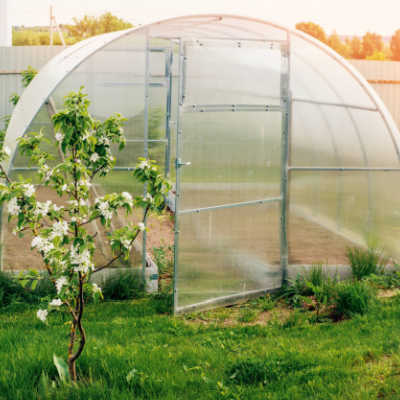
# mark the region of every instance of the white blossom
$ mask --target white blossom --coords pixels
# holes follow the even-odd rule
[[[62,191],[66,191],[68,189],[68,185],[66,184],[64,184],[61,188]]]
[[[122,238],[121,243],[123,246],[124,247],[128,250],[130,250],[131,246],[131,240],[127,239],[123,239]]]
[[[53,204],[52,207],[53,211],[57,212],[61,210],[62,208],[63,210],[63,206],[58,206],[55,204]]]
[[[45,201],[47,202],[37,202],[35,212],[34,210],[34,215],[37,216],[44,215],[44,216],[48,214],[50,209],[50,207],[52,204],[53,203],[49,200]]]
[[[110,210],[109,203],[106,201],[102,201],[98,199],[97,198],[96,203],[98,208],[102,216],[107,220],[112,218],[112,211]]]
[[[150,166],[150,164],[148,160],[144,160],[140,162],[137,166],[138,169],[142,169],[149,168]]]
[[[61,291],[63,286],[69,283],[66,277],[65,276],[61,276],[61,277],[57,279],[55,283],[57,291],[57,293],[58,295]]]
[[[35,192],[35,188],[34,185],[30,184],[24,184],[23,187],[24,195],[28,197],[32,197]]]
[[[3,149],[4,153],[8,156],[12,155],[11,154],[11,151],[9,147],[8,146],[4,146]]]
[[[52,239],[53,239],[57,237],[61,237],[61,238],[66,235],[67,235],[69,230],[68,223],[64,221],[60,221],[53,224],[52,231],[50,234],[49,238]]]
[[[143,197],[143,200],[147,202],[151,203],[153,202],[153,198],[150,193],[147,193],[145,197]]]
[[[91,182],[88,181],[84,179],[81,179],[78,183],[79,186],[82,186],[88,188],[92,186]]]
[[[90,161],[95,162],[97,162],[100,157],[98,154],[99,153],[94,152],[96,153],[93,153],[90,157]]]
[[[106,137],[102,137],[98,139],[99,144],[103,144],[108,146],[110,144],[110,140]]]
[[[87,273],[89,270],[94,269],[94,264],[92,263],[90,251],[86,249],[81,253],[77,252],[79,251],[73,246],[72,245],[70,256],[70,261],[72,265],[76,265],[77,266],[73,268],[75,272],[80,272]]]
[[[48,312],[47,310],[43,309],[39,309],[37,312],[37,318],[38,318],[43,322],[45,322],[47,318]]]
[[[131,205],[132,205],[133,201],[131,194],[127,192],[122,192],[122,194],[121,195],[125,202]]]
[[[60,306],[63,304],[61,300],[62,299],[54,299],[48,304],[51,306],[59,307]]]
[[[8,213],[11,215],[18,215],[18,214],[21,210],[20,206],[17,203],[17,198],[13,197],[8,203]]]
[[[54,245],[47,239],[40,236],[35,236],[37,237],[34,237],[31,243],[31,247],[34,248],[38,248],[36,249],[40,252],[43,252],[45,255],[53,249],[54,249]]]
[[[137,226],[138,226],[139,230],[140,231],[144,232],[143,231],[145,230],[145,226],[143,222],[139,222]]]
[[[101,293],[102,291],[100,287],[95,283],[92,284],[92,289],[94,293]]]
[[[57,132],[55,135],[55,139],[59,142],[60,142],[64,139],[64,135],[60,132]]]

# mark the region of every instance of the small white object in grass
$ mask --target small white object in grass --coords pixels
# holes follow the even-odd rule
[[[64,139],[64,135],[60,132],[57,132],[55,135],[55,139],[59,142],[60,142]]]
[[[17,203],[17,198],[12,198],[8,203],[8,211],[10,215],[18,215],[18,214],[21,210],[20,206]]]
[[[145,229],[145,227],[144,223],[140,222],[138,224],[139,231],[142,231],[142,233]]]
[[[37,318],[38,318],[43,322],[45,322],[47,318],[48,312],[48,311],[43,309],[39,309],[37,312]]]
[[[11,151],[9,147],[8,146],[4,146],[3,149],[4,153],[8,156],[12,155],[11,154]]]
[[[48,304],[51,306],[53,306],[58,307],[62,305],[62,303],[61,299],[54,299]]]

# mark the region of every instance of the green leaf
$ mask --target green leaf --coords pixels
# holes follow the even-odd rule
[[[70,380],[69,372],[67,363],[61,358],[53,354],[53,361],[56,367],[61,381],[64,383]]]

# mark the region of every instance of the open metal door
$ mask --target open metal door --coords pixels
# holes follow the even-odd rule
[[[161,38],[150,38],[148,37],[146,41],[145,76],[145,97],[144,120],[144,157],[157,161],[165,176],[169,176],[170,172],[171,136],[170,122],[171,116],[172,76],[173,44],[170,40]],[[148,265],[150,261],[147,255],[147,234],[144,230],[142,243],[143,247],[142,251],[143,257],[142,261],[143,273],[143,277],[145,280],[145,269]],[[150,280],[158,280],[158,275],[151,275]]]
[[[180,42],[179,93],[179,109],[177,122],[175,261],[174,310],[176,313],[233,303],[241,298],[248,298],[281,286],[287,263],[286,219],[289,110],[289,68],[288,41],[282,41],[206,39]]]

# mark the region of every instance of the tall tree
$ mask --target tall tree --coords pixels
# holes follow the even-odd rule
[[[400,61],[400,29],[398,29],[391,38],[390,46],[392,54],[392,59],[398,61]]]
[[[364,58],[363,49],[362,43],[359,37],[355,36],[350,40],[349,45],[349,50],[350,52],[349,57],[353,59],[362,59]]]
[[[327,39],[326,34],[323,28],[319,25],[315,23],[311,22],[301,22],[296,24],[296,29],[300,30],[308,34],[325,43],[327,42]]]
[[[329,36],[327,43],[331,48],[341,55],[346,58],[348,58],[350,52],[346,43],[342,42],[340,38],[337,34],[336,31]]]
[[[363,58],[372,57],[374,54],[382,52],[384,49],[384,44],[381,36],[375,33],[368,32],[362,37]]]
[[[79,40],[83,39],[100,34],[105,33],[126,29],[127,29],[133,26],[132,24],[111,14],[112,13],[108,12],[104,14],[97,18],[90,16],[85,15],[82,19],[73,18],[75,25],[70,25],[65,27],[67,30],[69,35]]]

